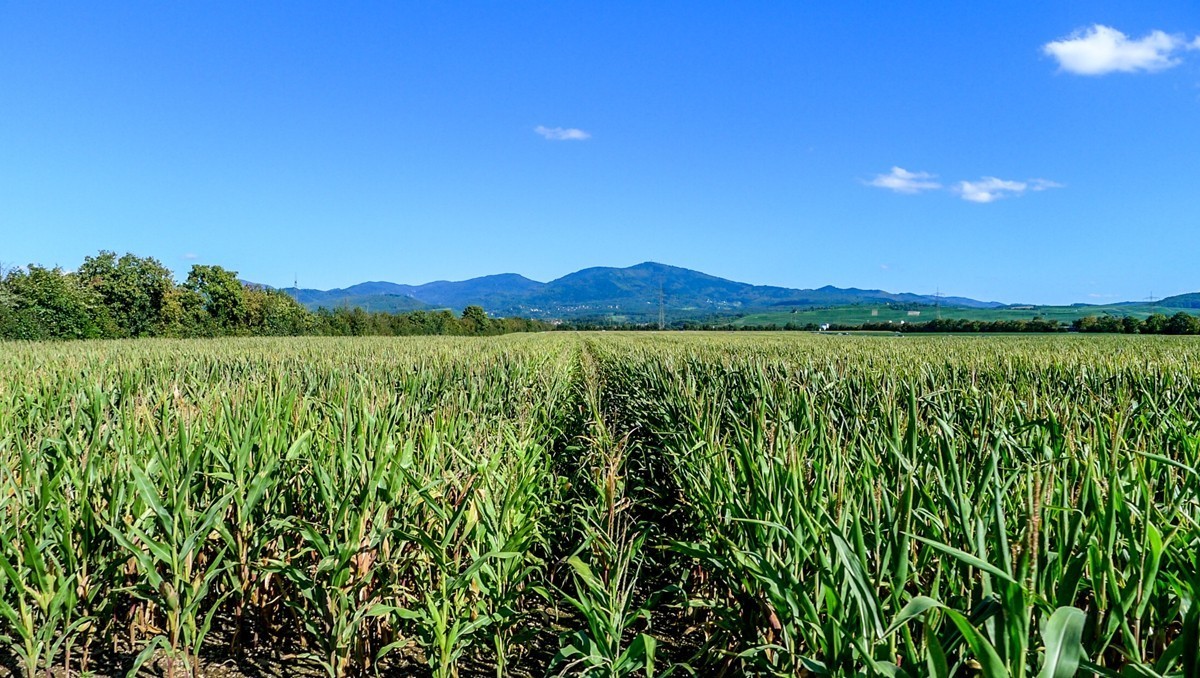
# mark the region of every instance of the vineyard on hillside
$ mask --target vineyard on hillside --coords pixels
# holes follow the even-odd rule
[[[1200,665],[1200,343],[1186,337],[926,337],[567,332],[493,337],[154,340],[0,345],[0,665],[19,675],[145,675],[684,676],[1199,676]]]

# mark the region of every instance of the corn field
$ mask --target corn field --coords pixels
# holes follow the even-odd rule
[[[0,345],[0,665],[16,675],[607,676],[1200,676],[1200,342],[1184,337],[838,337],[773,334],[552,333],[484,338],[343,338],[164,340]]]

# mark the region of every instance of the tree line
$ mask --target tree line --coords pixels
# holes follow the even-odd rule
[[[388,313],[345,308],[309,310],[284,291],[242,283],[235,272],[216,265],[193,265],[185,280],[177,284],[171,271],[154,258],[104,251],[89,257],[74,271],[32,265],[0,272],[0,339],[32,340],[109,338],[324,335],[486,335],[550,329],[549,323],[521,318],[491,319],[480,306],[468,306],[459,317],[449,310]]]
[[[1200,335],[1200,318],[1182,311],[1174,315],[1154,314],[1142,320],[1132,316],[1088,316],[1074,320],[1071,324],[1040,318],[1025,319],[975,320],[949,318],[910,323],[871,322],[860,324],[831,324],[822,326],[815,323],[759,324],[731,325],[727,320],[717,321],[675,320],[666,324],[664,329],[674,330],[723,331],[803,331],[813,332],[878,331],[898,333],[1045,333],[1068,332],[1187,335]],[[592,319],[561,322],[555,329],[569,331],[606,330],[629,330],[654,331],[660,329],[656,323],[621,324]]]
[[[1200,318],[1181,311],[1171,316],[1155,313],[1142,320],[1132,316],[1119,316],[1109,315],[1081,317],[1068,324],[1059,321],[1039,318],[995,320],[938,319],[915,323],[865,323],[857,326],[835,325],[826,328],[833,331],[858,330],[915,333],[931,332],[942,333],[1043,333],[1066,332],[1187,335],[1200,335]]]
[[[1200,317],[1181,311],[1169,317],[1160,313],[1153,314],[1141,321],[1128,316],[1123,317],[1107,316],[1090,316],[1078,319],[1072,325],[1073,330],[1081,332],[1091,332],[1184,335],[1200,335]]]

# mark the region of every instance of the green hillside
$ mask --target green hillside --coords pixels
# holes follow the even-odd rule
[[[315,310],[322,307],[331,309],[340,308],[359,308],[369,312],[379,312],[398,313],[432,309],[433,307],[409,296],[396,294],[367,294],[363,295],[329,296],[318,301],[308,301],[303,304],[310,310]]]
[[[1200,308],[1200,291],[1193,293],[1182,294],[1162,299],[1159,303],[1166,306],[1177,309],[1189,309]]]

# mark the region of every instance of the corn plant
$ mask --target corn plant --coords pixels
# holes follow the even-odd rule
[[[627,535],[622,530],[610,542],[589,545],[593,551],[602,553],[603,568],[598,573],[578,555],[569,557],[567,563],[571,568],[575,583],[574,593],[562,593],[563,597],[584,620],[584,628],[569,634],[552,663],[552,668],[560,675],[578,675],[616,677],[644,673],[647,677],[655,674],[656,639],[648,633],[637,632],[637,628],[646,624],[652,616],[649,607],[645,602],[637,602],[640,595],[636,588],[640,567],[641,550],[645,542],[646,534]],[[597,532],[597,539],[604,539],[603,532]],[[631,641],[625,641],[630,632],[634,634]]]
[[[0,509],[11,520],[0,534],[0,567],[7,595],[0,595],[0,615],[16,637],[4,637],[24,664],[26,675],[32,678],[43,667],[49,675],[58,656],[90,619],[76,613],[78,602],[78,573],[71,568],[69,533],[59,521],[62,515],[55,504],[61,501],[61,476],[38,464],[28,453],[16,474],[6,472],[0,483],[5,498]]]
[[[106,525],[116,542],[124,549],[134,567],[133,581],[128,589],[134,596],[151,604],[154,610],[165,618],[165,632],[152,637],[134,663],[140,667],[158,647],[167,650],[167,675],[175,676],[177,661],[181,659],[185,672],[195,673],[200,651],[221,601],[228,593],[214,595],[212,584],[224,573],[226,551],[219,531],[229,500],[228,494],[207,498],[198,477],[203,461],[203,448],[192,444],[185,429],[180,427],[175,440],[177,450],[191,450],[181,457],[162,452],[150,458],[145,467],[131,465],[129,469],[133,511],[126,515],[124,525]]]
[[[272,528],[279,532],[284,557],[275,556],[265,566],[290,584],[288,603],[318,649],[318,658],[329,676],[339,677],[367,671],[392,640],[385,629],[369,626],[394,612],[396,605],[391,592],[394,576],[388,556],[396,544],[398,515],[389,478],[393,473],[391,460],[385,456],[371,460],[335,457],[306,469],[313,482],[313,497],[304,514],[277,519]]]
[[[563,590],[560,595],[582,618],[583,628],[566,635],[550,667],[559,673],[618,677],[642,673],[654,676],[657,640],[636,628],[650,626],[652,599],[638,589],[647,531],[637,530],[629,513],[634,501],[627,494],[628,437],[616,438],[604,409],[599,369],[589,349],[581,352],[580,405],[585,428],[581,439],[583,455],[576,472],[580,484],[579,530],[584,542],[565,560],[572,573],[573,591]]]

